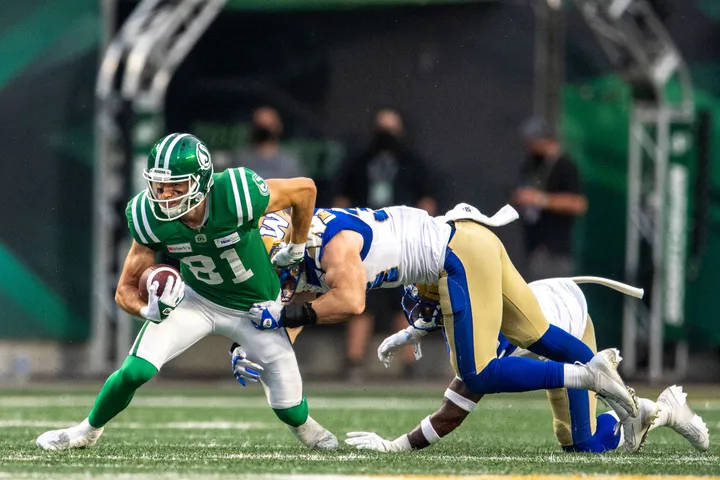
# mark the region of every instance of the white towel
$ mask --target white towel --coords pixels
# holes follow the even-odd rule
[[[445,222],[464,220],[472,220],[490,226],[497,227],[509,224],[519,218],[518,212],[511,205],[506,205],[503,207],[490,218],[480,212],[477,208],[465,203],[460,203],[442,217]]]

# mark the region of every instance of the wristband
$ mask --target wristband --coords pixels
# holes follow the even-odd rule
[[[432,425],[430,420],[430,416],[426,416],[421,422],[421,429],[424,436],[427,441],[431,445],[439,441],[441,437],[437,434]]]
[[[306,243],[294,244],[296,243],[290,242],[288,245],[288,249],[291,253],[293,257],[303,257],[305,251]]]
[[[413,449],[410,442],[407,433],[390,442],[393,447],[391,451],[396,452],[405,451],[409,451]]]
[[[315,325],[317,322],[317,315],[312,307],[311,303],[307,302],[298,305],[294,304],[286,305],[282,310],[280,317],[280,324],[286,328],[292,328],[309,325]]]
[[[445,392],[444,395],[447,399],[458,407],[465,411],[470,412],[474,411],[478,404],[471,400],[448,388]]]

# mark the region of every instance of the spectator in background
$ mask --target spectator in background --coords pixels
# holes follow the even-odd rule
[[[545,121],[538,118],[532,118],[523,124],[521,130],[527,153],[527,158],[521,169],[520,182],[512,197],[512,203],[519,208],[525,232],[525,245],[528,261],[527,281],[532,281],[544,278],[569,276],[573,274],[574,265],[572,253],[572,234],[575,218],[585,213],[587,209],[587,198],[581,193],[579,173],[572,160],[563,153],[560,144]]]
[[[357,157],[346,163],[344,179],[340,187],[340,195],[336,197],[333,203],[335,207],[370,207],[374,209],[395,205],[408,205],[424,209],[431,215],[437,215],[437,203],[430,186],[433,180],[429,170],[415,152],[407,145],[403,120],[397,111],[383,107],[374,114],[371,126],[372,139],[367,148]],[[368,296],[365,313],[350,320],[348,324],[347,347],[347,375],[350,380],[359,380],[362,370],[361,365],[376,322],[388,329],[402,329],[408,325],[400,308],[401,293],[399,289],[379,289]],[[405,347],[400,358],[407,376],[413,376],[415,361],[412,349]]]
[[[264,178],[286,178],[306,176],[303,166],[297,157],[283,150],[280,145],[280,139],[283,133],[283,123],[277,110],[269,106],[263,106],[253,110],[250,134],[250,146],[239,151],[235,156],[234,165],[246,167],[254,171]]]
[[[358,156],[346,164],[346,171],[339,195],[335,200],[335,206],[342,207],[356,206],[378,208],[394,205],[418,206],[434,216],[437,212],[437,203],[431,188],[432,181],[428,169],[414,151],[407,146],[403,120],[397,111],[387,108],[382,108],[375,113],[371,127],[372,138],[369,146]]]

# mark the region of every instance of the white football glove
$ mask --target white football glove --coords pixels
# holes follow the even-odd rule
[[[264,370],[263,367],[247,359],[247,354],[241,346],[237,344],[233,344],[234,348],[230,351],[231,363],[233,374],[237,380],[242,386],[246,386],[246,380],[255,383],[259,380],[261,372]]]
[[[282,303],[274,301],[265,301],[267,302],[257,303],[252,306],[249,312],[251,316],[251,320],[255,328],[259,330],[277,329],[283,327],[281,319],[281,314],[284,307]]]
[[[388,368],[396,351],[407,345],[418,345],[422,337],[428,333],[427,331],[417,329],[412,326],[410,326],[405,329],[399,331],[385,339],[378,348],[377,352],[379,360]]]
[[[277,268],[286,268],[299,263],[303,260],[305,251],[305,243],[297,244],[290,242],[289,244],[281,246],[272,258],[271,263]]]
[[[154,281],[148,289],[148,305],[141,308],[139,313],[146,319],[155,323],[160,323],[165,320],[180,303],[183,300],[185,292],[185,283],[179,278],[176,284],[174,276],[170,276],[167,281],[162,295],[158,297],[157,292],[160,282]]]
[[[406,434],[393,441],[386,440],[373,432],[348,432],[345,441],[346,444],[353,446],[358,449],[372,450],[385,453],[407,451],[412,450]]]

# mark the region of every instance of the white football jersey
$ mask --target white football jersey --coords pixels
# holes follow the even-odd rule
[[[367,289],[390,288],[414,283],[437,284],[444,263],[447,246],[451,233],[450,221],[471,220],[491,226],[504,225],[518,218],[517,212],[507,205],[491,217],[487,217],[470,205],[460,204],[444,216],[432,217],[423,210],[405,206],[396,206],[373,210],[365,208],[335,209],[316,209],[308,236],[305,259],[306,270],[297,287],[297,292],[309,291],[322,294],[329,290],[321,264],[324,247],[341,231],[350,230],[361,234],[364,240],[361,257],[366,270]],[[267,245],[286,240],[290,224],[286,214],[273,213],[265,216],[259,230]]]
[[[570,278],[551,278],[533,282],[529,285],[539,302],[544,315],[550,324],[562,329],[578,339],[582,338],[587,324],[588,312],[587,301],[580,287]]]
[[[574,280],[570,278],[550,278],[536,281],[528,284],[538,301],[545,317],[549,323],[569,333],[575,338],[582,339],[587,326],[588,316],[587,301],[582,291]],[[509,356],[522,356],[535,355],[527,350],[512,345],[502,334],[498,341],[498,348],[497,353],[498,357]]]
[[[361,255],[366,271],[368,289],[389,288],[411,283],[437,283],[443,263],[451,228],[447,223],[435,219],[422,210],[403,206],[395,206],[378,210],[362,209],[318,209],[314,215],[308,239],[306,261],[307,270],[302,283],[298,287],[298,291],[326,292],[330,289],[324,279],[325,274],[320,266],[324,247],[339,231],[352,230],[363,236],[364,243]]]

